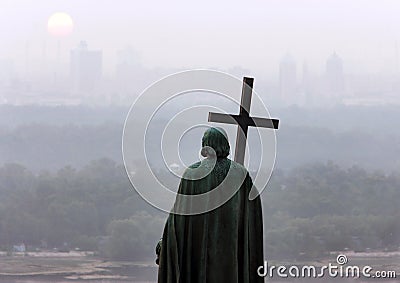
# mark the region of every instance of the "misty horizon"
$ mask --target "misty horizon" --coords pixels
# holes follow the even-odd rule
[[[103,51],[103,71],[106,76],[113,74],[117,60],[117,52],[129,46],[134,50],[138,64],[149,69],[173,69],[214,68],[228,70],[239,66],[246,70],[251,70],[252,75],[276,78],[280,61],[287,54],[291,54],[295,60],[300,71],[304,62],[312,73],[324,72],[326,59],[335,52],[343,58],[347,73],[397,74],[399,65],[398,46],[399,35],[397,29],[400,23],[397,16],[400,12],[400,6],[397,1],[324,1],[324,2],[308,0],[300,3],[296,1],[270,1],[263,3],[252,1],[245,5],[226,1],[217,3],[207,2],[195,5],[175,0],[176,5],[152,2],[144,2],[139,5],[133,2],[114,3],[87,1],[85,6],[79,1],[58,2],[50,1],[31,2],[25,1],[15,1],[11,3],[2,3],[0,59],[12,59],[16,72],[23,73],[28,67],[28,72],[34,74],[41,70],[51,72],[57,63],[63,71],[68,66],[70,50],[76,47],[82,39],[87,41],[90,49]],[[72,17],[74,27],[70,35],[64,36],[52,36],[47,30],[47,21],[54,12],[66,12]]]

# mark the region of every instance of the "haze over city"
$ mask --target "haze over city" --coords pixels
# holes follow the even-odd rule
[[[286,53],[290,53],[296,60],[300,67],[305,61],[313,72],[323,72],[326,59],[335,51],[346,61],[346,71],[350,73],[359,72],[392,74],[398,67],[398,55],[397,42],[400,38],[398,27],[400,23],[400,6],[397,1],[318,1],[314,0],[298,1],[249,1],[245,3],[237,1],[203,1],[194,3],[183,1],[164,2],[160,1],[120,1],[116,2],[100,1],[44,1],[1,1],[0,38],[2,43],[0,49],[0,58],[13,60],[16,72],[34,74],[51,70],[57,62],[58,51],[61,68],[65,72],[68,67],[70,50],[84,39],[92,49],[101,50],[103,54],[103,74],[112,75],[115,69],[117,51],[129,45],[137,53],[137,61],[147,68],[215,68],[228,69],[239,66],[259,76],[267,76],[276,79],[279,62]],[[69,14],[73,21],[73,30],[69,35],[56,37],[47,32],[47,21],[54,12],[64,12]]]

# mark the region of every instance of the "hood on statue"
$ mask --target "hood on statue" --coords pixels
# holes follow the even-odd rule
[[[202,146],[201,155],[205,157],[211,157],[224,158],[228,156],[230,151],[230,147],[227,134],[222,128],[217,127],[215,128],[213,127],[206,130],[203,136],[202,141]]]

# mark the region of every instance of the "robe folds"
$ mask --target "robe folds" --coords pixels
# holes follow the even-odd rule
[[[263,264],[263,232],[262,209],[259,195],[253,200],[249,200],[249,193],[253,185],[247,170],[241,165],[227,158],[219,158],[215,161],[215,166],[209,158],[192,165],[190,169],[200,169],[195,172],[186,172],[182,178],[178,192],[187,195],[203,194],[222,184],[221,195],[213,196],[210,200],[210,204],[218,200],[227,191],[229,186],[240,186],[236,193],[222,205],[211,211],[194,215],[181,215],[170,213],[163,232],[159,266],[158,283],[253,283],[264,282],[264,278],[258,276],[257,268]],[[206,170],[210,166],[214,166],[208,175],[197,180],[188,175],[199,174],[202,170]],[[187,207],[195,205],[189,201],[176,201],[175,206]]]

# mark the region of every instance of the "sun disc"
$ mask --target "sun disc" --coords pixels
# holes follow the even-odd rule
[[[58,12],[53,14],[49,17],[48,22],[47,28],[49,33],[55,36],[65,36],[71,33],[73,29],[73,22],[71,17],[67,13],[59,12]]]

